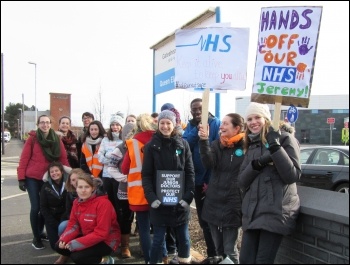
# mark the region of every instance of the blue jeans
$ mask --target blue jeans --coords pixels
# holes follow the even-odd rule
[[[243,232],[243,236],[241,245],[240,256],[240,264],[273,264],[278,250],[283,238],[283,235],[267,231],[265,230],[253,229],[251,230],[247,230]]]
[[[62,235],[66,228],[68,223],[68,220],[65,220],[61,222],[58,227],[58,236],[60,237]]]
[[[150,224],[150,218],[149,211],[138,211],[134,213],[136,213],[136,217],[139,231],[139,236],[144,258],[146,265],[150,260],[151,243]]]
[[[40,235],[42,234],[44,227],[44,217],[41,215],[40,210],[40,192],[42,187],[44,183],[42,180],[38,180],[26,177],[25,182],[26,180],[26,186],[30,201],[31,206],[30,213],[30,221],[33,234],[34,238],[40,239]]]
[[[162,256],[164,256],[165,238],[166,231],[167,227],[165,226],[157,226],[153,225],[153,241],[151,250],[150,261],[151,264],[162,263]],[[176,234],[176,240],[177,238],[179,243],[178,250],[178,257],[182,258],[186,258],[190,257],[190,243],[189,234],[188,223],[180,225],[173,228]]]
[[[218,227],[209,223],[209,225],[211,233],[216,249],[217,254],[218,256],[222,256],[224,259],[227,255],[235,264],[239,264],[239,252],[237,247],[237,243],[239,228],[233,227]]]

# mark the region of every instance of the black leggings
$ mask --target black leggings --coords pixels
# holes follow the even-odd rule
[[[70,257],[74,263],[79,264],[99,264],[101,261],[103,256],[111,255],[112,251],[113,252],[111,248],[104,242],[101,242],[97,244],[88,248],[79,251],[73,252],[72,252],[67,249],[61,249],[58,247],[58,243],[56,243],[55,249],[59,254]]]
[[[205,198],[204,199],[205,194],[202,192],[203,188],[203,185],[196,185],[195,188],[195,192],[194,196],[196,207],[197,214],[199,223],[202,229],[207,249],[207,256],[209,257],[213,257],[218,255],[216,252],[215,246],[211,233],[208,223],[203,220],[201,216]]]
[[[274,264],[274,260],[277,254],[278,250],[283,238],[283,235],[275,233],[270,232],[265,230],[260,230],[247,230],[243,232],[243,236],[241,245],[240,256],[240,264]]]
[[[123,200],[117,199],[117,215],[119,226],[120,226],[121,234],[130,234],[131,230],[131,226],[134,218],[134,212],[130,210],[128,200]]]

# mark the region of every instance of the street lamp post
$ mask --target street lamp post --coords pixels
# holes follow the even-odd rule
[[[34,124],[36,124],[37,120],[37,100],[36,93],[37,95],[36,90],[36,82],[37,76],[36,78],[37,74],[37,64],[33,62],[29,62],[27,63],[31,64],[35,66],[35,119]]]
[[[21,108],[19,108],[17,109],[21,111],[21,117],[20,115],[21,120],[20,133],[20,138],[22,141],[23,137],[23,132],[22,134],[23,130],[23,117],[22,113],[23,113]]]
[[[244,98],[242,97],[236,97],[235,100],[235,112],[238,113],[241,111],[239,109],[238,111],[237,102],[238,100],[242,100]]]
[[[19,133],[20,135],[19,130],[20,119],[17,119],[18,122],[17,127],[17,137],[20,138],[20,137]]]

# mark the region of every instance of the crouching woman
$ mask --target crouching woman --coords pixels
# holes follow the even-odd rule
[[[99,188],[102,184],[101,180],[97,178],[93,178],[90,174],[84,174],[78,177],[76,190],[78,197],[74,202],[67,227],[57,243],[55,248],[58,253],[62,255],[69,256],[76,264],[113,264],[114,260],[110,255],[115,251],[120,243],[120,230],[114,208],[106,195],[99,195]]]

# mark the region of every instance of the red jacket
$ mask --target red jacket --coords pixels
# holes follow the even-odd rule
[[[18,180],[25,180],[26,177],[35,179],[42,180],[44,173],[48,171],[48,166],[50,163],[46,158],[43,153],[42,149],[36,137],[36,131],[29,132],[29,137],[26,141],[22,151],[17,172]],[[67,157],[66,151],[63,143],[60,139],[60,146],[61,154],[59,160],[63,165],[70,167]]]
[[[117,221],[117,217],[114,208],[106,195],[97,196],[94,193],[88,200],[81,202],[77,199],[74,200],[68,224],[64,232],[61,236],[59,240],[68,244],[71,251],[77,251],[91,247],[103,241],[114,251],[116,250],[120,243],[121,237],[119,225]]]

